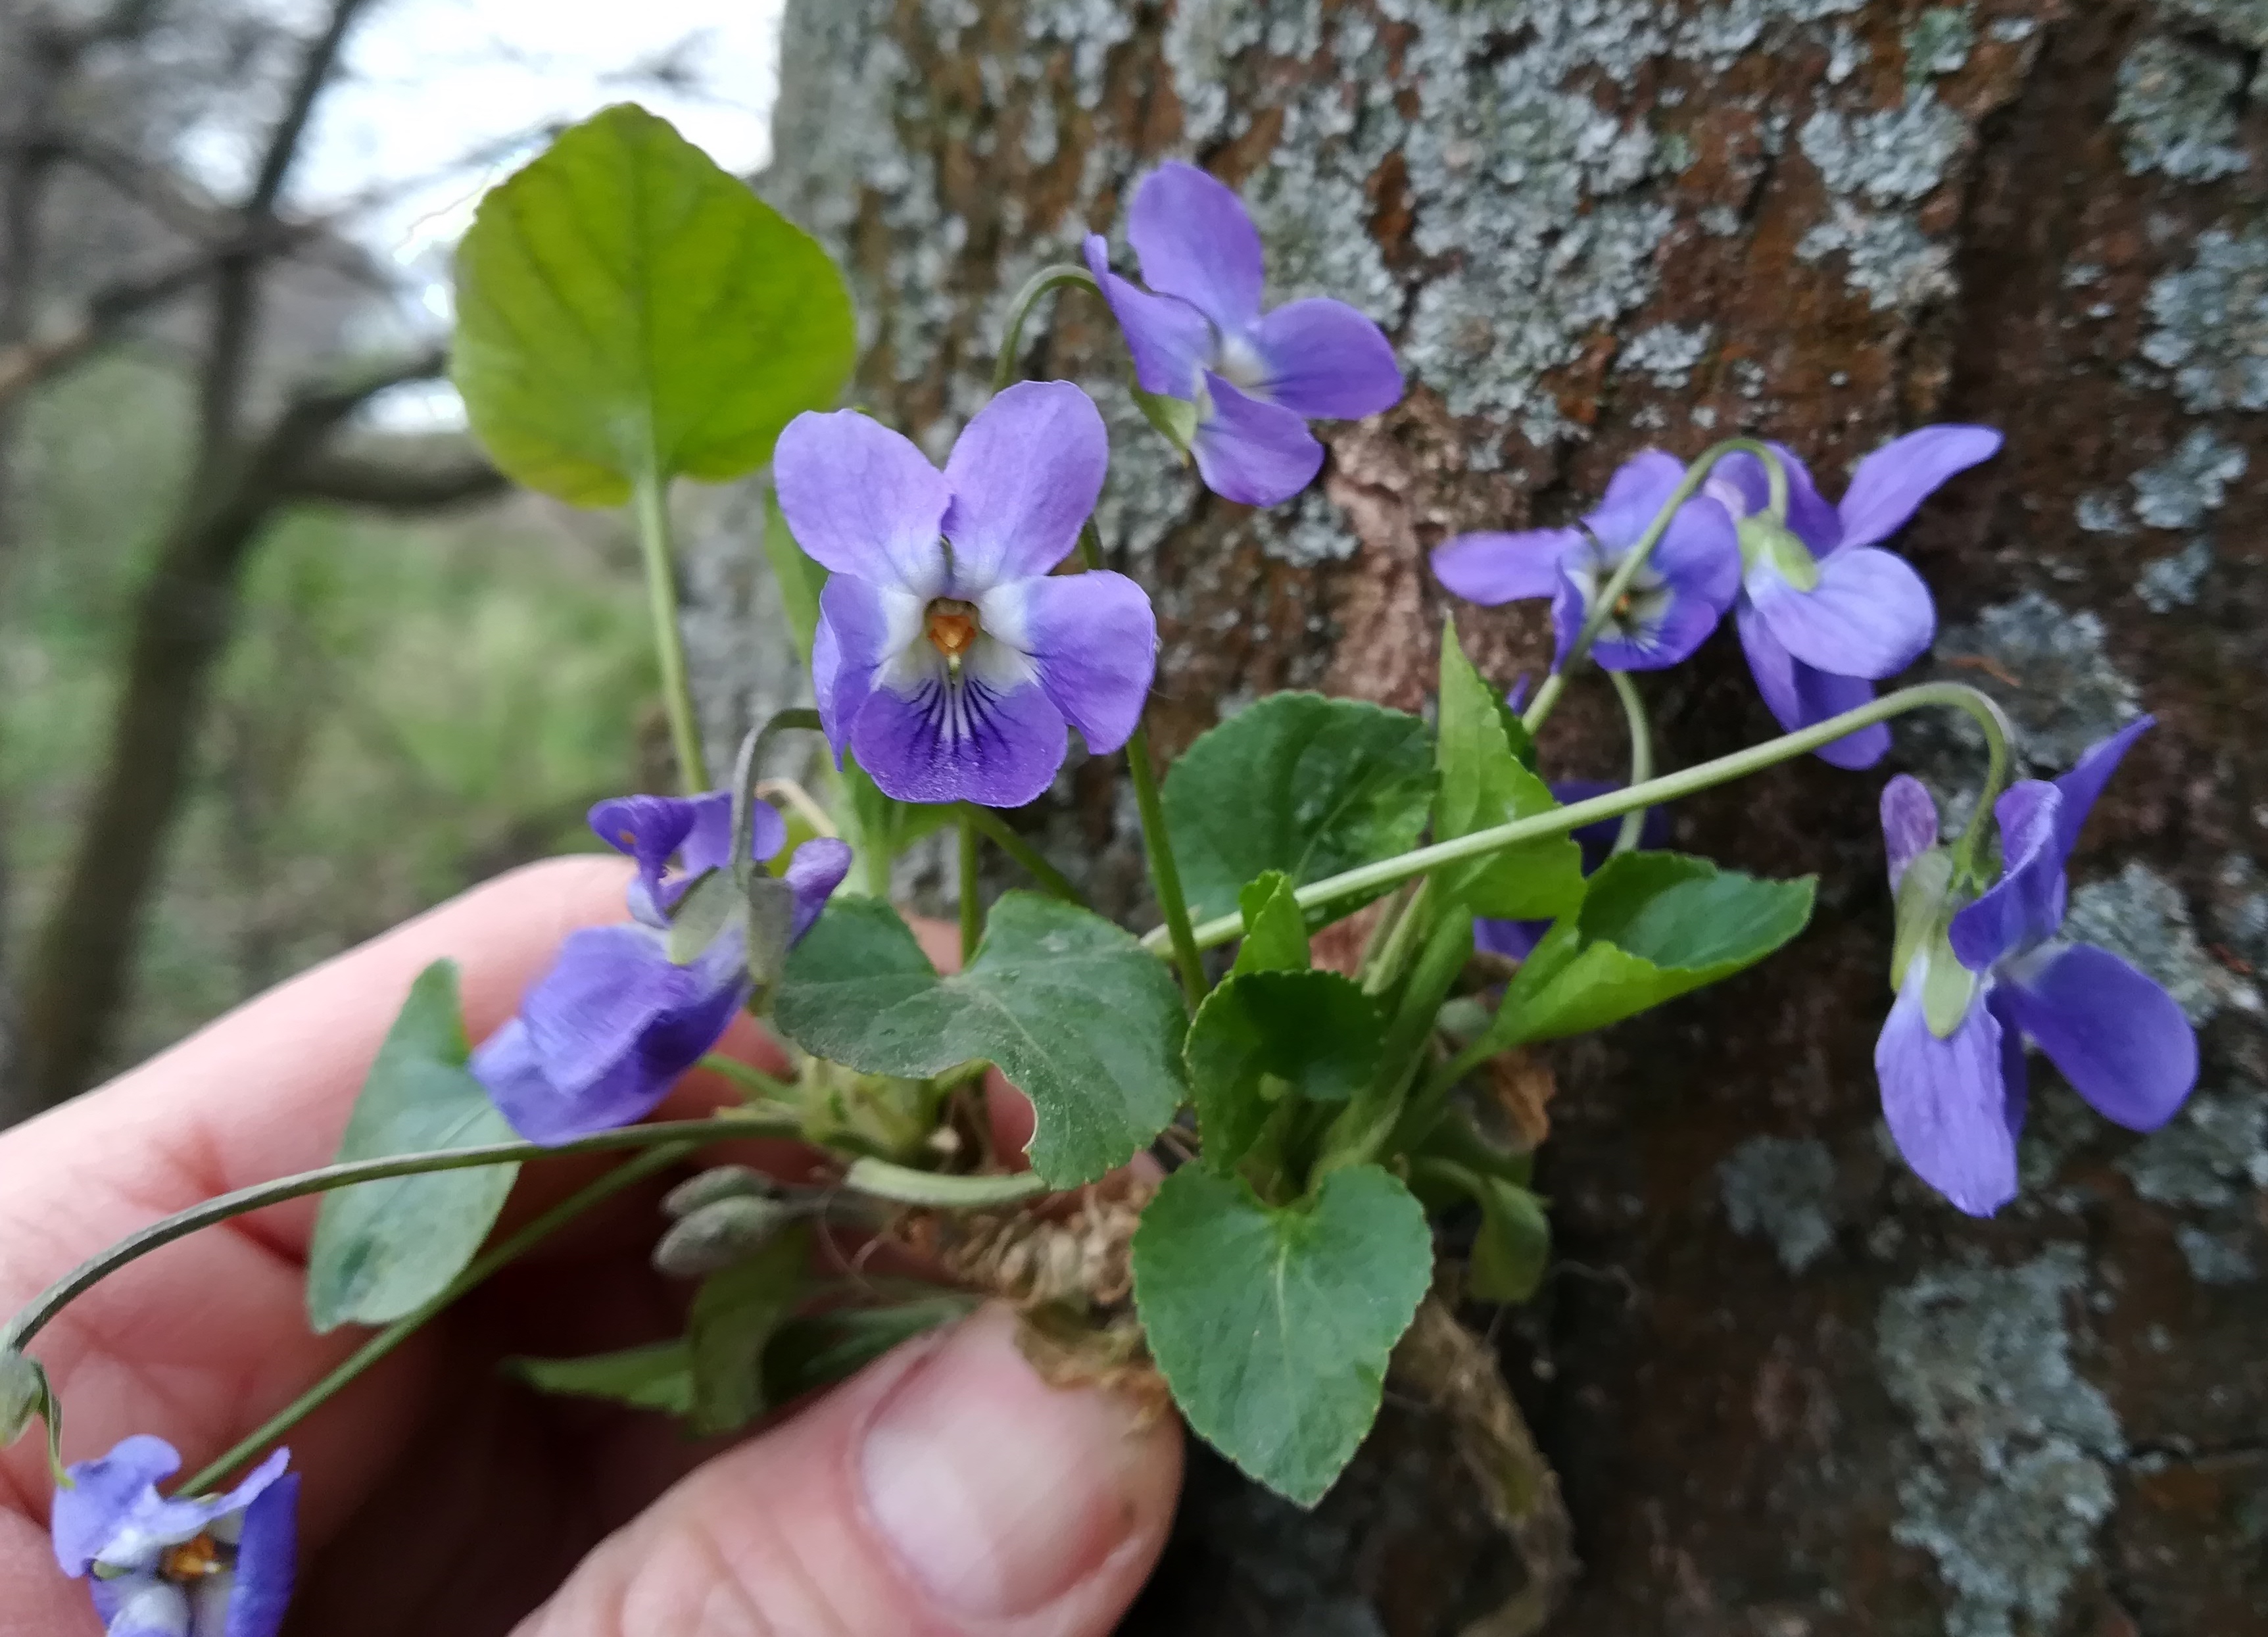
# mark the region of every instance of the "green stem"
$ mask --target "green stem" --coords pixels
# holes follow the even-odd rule
[[[1617,670],[1608,673],[1624,709],[1631,741],[1631,771],[1627,783],[1634,787],[1653,778],[1654,763],[1653,740],[1645,704],[1629,674]],[[1644,829],[1646,808],[1635,808],[1624,815],[1612,849],[1616,854],[1633,851],[1638,846]]]
[[[979,1209],[1025,1200],[1050,1191],[1044,1181],[1035,1172],[986,1176],[960,1176],[924,1171],[872,1157],[856,1160],[845,1176],[844,1185],[866,1196],[907,1204],[954,1209]]]
[[[1301,888],[1294,896],[1303,909],[1328,904],[1345,897],[1372,894],[1440,867],[1535,840],[1565,834],[1587,824],[1695,794],[1817,749],[1853,732],[1921,707],[1947,706],[1968,712],[1984,728],[1992,756],[1985,797],[1995,797],[2004,784],[2007,764],[2007,726],[1996,704],[1978,690],[1962,684],[1940,682],[1912,686],[1793,734],[1631,787],[1370,864]],[[1230,913],[1195,927],[1194,940],[1199,948],[1215,948],[1242,934],[1241,915]],[[1983,805],[1956,845],[1956,857],[1973,849],[1989,808]],[[1141,940],[1154,954],[1163,947],[1160,931]]]
[[[1068,878],[1049,861],[994,810],[964,803],[968,818],[983,837],[989,838],[1053,896],[1085,908],[1084,897]]]
[[[461,1297],[595,1206],[680,1161],[696,1151],[698,1144],[677,1144],[657,1148],[611,1170],[534,1220],[469,1265],[443,1291],[416,1309],[379,1331],[328,1374],[181,1486],[178,1498],[204,1493],[256,1456]]]
[[[129,1235],[68,1273],[33,1300],[0,1332],[0,1354],[24,1350],[67,1304],[114,1272],[159,1248],[238,1215],[363,1183],[401,1176],[680,1143],[699,1146],[751,1138],[800,1138],[804,1132],[799,1122],[727,1115],[708,1119],[653,1123],[607,1132],[555,1146],[516,1142],[400,1155],[335,1165],[233,1191],[162,1220]]]
[[[995,369],[992,387],[995,395],[1005,389],[1014,379],[1024,324],[1030,310],[1042,296],[1060,287],[1075,286],[1099,292],[1099,287],[1087,269],[1064,262],[1043,268],[1027,281],[1012,302]]]
[[[1381,995],[1393,987],[1410,951],[1428,923],[1426,882],[1421,881],[1407,899],[1401,903],[1392,925],[1380,943],[1372,960],[1366,960],[1362,969],[1362,989],[1366,995]]]
[[[958,870],[959,925],[961,969],[965,970],[974,959],[977,946],[983,938],[984,922],[979,878],[978,832],[971,807],[964,802],[958,811]]]
[[[1777,454],[1757,439],[1727,439],[1706,451],[1688,468],[1675,490],[1616,569],[1604,587],[1598,592],[1573,644],[1545,679],[1521,719],[1531,734],[1540,730],[1556,705],[1569,676],[1587,658],[1595,638],[1609,620],[1681,508],[1697,493],[1717,462],[1738,452],[1753,454],[1765,466],[1776,513],[1784,516],[1786,504],[1786,478]]]
[[[638,479],[634,488],[633,505],[645,572],[664,699],[681,781],[688,794],[698,794],[711,787],[692,697],[679,619],[679,599],[666,482],[651,473]]]
[[[1129,773],[1134,788],[1152,878],[1174,960],[1189,1007],[1194,1010],[1204,999],[1207,987],[1200,947],[1196,939],[1166,824],[1159,787],[1152,767],[1145,726],[1138,725],[1126,746]]]

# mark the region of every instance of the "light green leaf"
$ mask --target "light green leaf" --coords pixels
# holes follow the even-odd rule
[[[798,413],[834,404],[854,364],[855,334],[849,295],[839,273],[821,247],[660,120],[633,106],[615,106],[562,134],[546,152],[485,197],[457,255],[457,335],[451,368],[475,433],[505,474],[532,488],[580,505],[620,505],[643,476],[731,480],[766,463],[780,430]]]
[[[1354,982],[1336,973],[1321,970],[1271,970],[1232,976],[1204,999],[1190,1026],[1184,1053],[1195,1094],[1204,1158],[1221,1169],[1232,1169],[1251,1147],[1275,1106],[1289,1095],[1318,1102],[1344,1102],[1366,1084],[1379,1066],[1386,1021],[1377,1004]]]
[[[783,607],[798,653],[808,662],[819,615],[820,599],[829,572],[801,549],[784,519],[774,489],[768,483],[763,492],[762,546],[780,593]]]
[[[902,1342],[965,1316],[977,1305],[975,1296],[944,1294],[886,1308],[832,1309],[790,1319],[776,1331],[765,1351],[762,1366],[766,1403],[776,1408],[843,1379]]]
[[[1232,971],[1232,977],[1261,970],[1307,970],[1312,962],[1304,913],[1296,902],[1294,882],[1281,871],[1270,871],[1240,889],[1239,906],[1246,927]]]
[[[1472,1176],[1473,1193],[1482,1210],[1482,1226],[1470,1258],[1469,1294],[1476,1300],[1490,1302],[1526,1301],[1540,1286],[1549,1258],[1551,1232],[1543,1200],[1528,1188],[1500,1177],[1484,1174]]]
[[[1789,941],[1807,925],[1815,895],[1812,879],[1776,882],[1720,869],[1705,860],[1673,852],[1636,852],[1612,857],[1593,879],[1578,917],[1557,925],[1516,977],[1490,1039],[1503,1045],[1546,1040],[1602,1028],[1743,970]]]
[[[1094,1180],[1131,1157],[1165,1128],[1186,1097],[1180,1061],[1186,1013],[1168,968],[1119,928],[1079,908],[1028,892],[1008,892],[993,909],[983,940],[966,972],[941,979],[895,912],[879,900],[836,898],[791,955],[774,1004],[777,1027],[810,1053],[864,1072],[922,1079],[978,1058],[991,1061],[1034,1102],[1038,1125],[1029,1150],[1034,1167],[1052,1187]]]
[[[1445,841],[1550,811],[1559,805],[1544,782],[1518,756],[1505,722],[1509,713],[1498,694],[1484,681],[1462,649],[1452,618],[1443,634],[1437,748],[1440,785],[1434,808],[1433,840]],[[1520,845],[1434,872],[1447,901],[1464,904],[1477,915],[1506,918],[1546,918],[1566,913],[1582,900],[1584,890],[1580,847],[1571,837],[1561,836]]]
[[[694,1400],[691,1350],[682,1338],[620,1352],[572,1360],[512,1359],[504,1365],[507,1373],[543,1392],[557,1396],[590,1397],[686,1418],[692,1412]]]
[[[306,1279],[310,1323],[320,1334],[349,1324],[381,1324],[401,1318],[439,1294],[473,1258],[492,1228],[518,1175],[518,1165],[498,1165],[421,1174],[361,1184],[325,1195],[313,1239]],[[515,1134],[466,1066],[470,1053],[460,1017],[455,963],[441,960],[421,973],[377,1054],[335,1158],[340,1163],[510,1142]]]
[[[1390,1351],[1410,1324],[1432,1276],[1432,1244],[1422,1208],[1402,1184],[1377,1166],[1351,1167],[1329,1175],[1311,1203],[1279,1210],[1264,1206],[1244,1181],[1190,1165],[1169,1176],[1145,1211],[1132,1244],[1137,1303],[1152,1354],[1190,1427],[1253,1478],[1303,1506],[1313,1506],[1329,1490],[1375,1419]]]
[[[687,1341],[691,1376],[690,1430],[702,1436],[739,1431],[765,1409],[762,1361],[767,1346],[805,1294],[811,1249],[811,1230],[802,1224],[779,1233],[746,1259],[702,1281],[690,1309]]]
[[[1198,919],[1236,909],[1241,887],[1268,871],[1282,871],[1298,887],[1408,851],[1423,833],[1434,783],[1425,726],[1416,717],[1359,702],[1286,691],[1263,698],[1201,736],[1170,770],[1164,785],[1163,805],[1189,907]],[[1308,913],[1310,926],[1345,915],[1364,900],[1352,896]]]

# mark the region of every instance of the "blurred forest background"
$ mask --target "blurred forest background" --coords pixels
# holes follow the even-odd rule
[[[0,1124],[152,1053],[249,994],[504,867],[590,841],[580,820],[590,801],[636,782],[656,751],[652,661],[633,547],[619,521],[507,493],[461,435],[441,370],[448,249],[478,195],[571,119],[635,96],[741,170],[761,163],[771,87],[775,6],[662,0],[636,16],[523,0],[0,0]]]

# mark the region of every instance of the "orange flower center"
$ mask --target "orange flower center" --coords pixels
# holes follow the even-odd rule
[[[980,631],[976,606],[964,601],[939,598],[930,603],[927,614],[927,633],[931,643],[949,660],[958,660],[974,643]]]
[[[159,1558],[158,1571],[162,1578],[177,1582],[193,1582],[221,1572],[224,1567],[220,1545],[210,1533],[202,1533],[189,1541],[169,1549]]]

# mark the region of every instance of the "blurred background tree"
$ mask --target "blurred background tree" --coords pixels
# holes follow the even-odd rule
[[[248,993],[510,864],[582,844],[586,804],[637,780],[652,679],[634,561],[615,525],[512,496],[431,398],[446,334],[445,240],[473,196],[565,120],[625,95],[701,102],[707,76],[754,77],[690,23],[719,8],[682,4],[610,33],[605,69],[558,62],[537,7],[442,0],[36,0],[0,10],[0,1121],[33,1111],[167,1043]],[[478,69],[489,107],[420,104]]]

